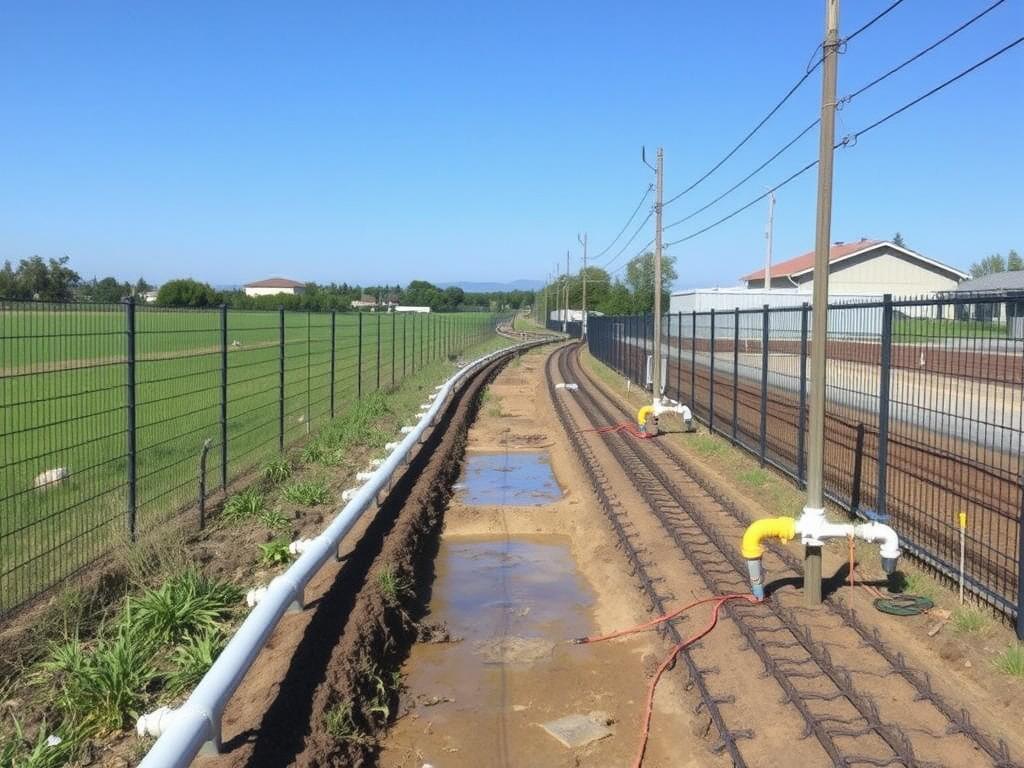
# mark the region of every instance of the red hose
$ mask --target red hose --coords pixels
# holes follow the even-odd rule
[[[642,766],[650,731],[655,691],[662,674],[670,667],[680,652],[708,634],[716,626],[722,605],[731,600],[744,600],[756,604],[760,602],[750,594],[730,594],[701,599],[642,624],[601,636],[575,639],[575,643],[594,643],[640,632],[677,617],[690,608],[710,602],[714,603],[711,619],[700,631],[675,645],[664,659],[650,682],[646,698],[640,741],[633,766],[638,768]]]

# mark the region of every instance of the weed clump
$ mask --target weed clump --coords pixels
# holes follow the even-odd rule
[[[283,540],[274,540],[269,542],[259,545],[261,551],[260,560],[260,564],[267,567],[271,567],[286,564],[291,561],[292,555],[290,551],[288,542]]]
[[[225,503],[222,515],[227,522],[236,524],[255,518],[264,511],[266,502],[264,495],[255,487],[251,487],[234,495]]]
[[[314,506],[327,503],[331,500],[331,493],[325,481],[321,479],[313,479],[315,480],[297,481],[285,487],[282,494],[287,501],[305,506]]]

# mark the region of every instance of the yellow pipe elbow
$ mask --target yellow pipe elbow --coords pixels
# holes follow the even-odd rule
[[[642,427],[645,425],[648,418],[655,410],[653,406],[649,405],[645,405],[638,410],[637,417],[637,422],[638,426]]]
[[[791,517],[776,517],[757,520],[749,525],[744,534],[741,548],[742,556],[748,560],[761,558],[764,551],[762,544],[764,538],[777,538],[785,543],[794,538],[796,534],[796,520]]]

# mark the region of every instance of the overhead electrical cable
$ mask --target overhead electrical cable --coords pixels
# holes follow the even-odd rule
[[[634,210],[614,239],[610,242],[608,246],[592,257],[592,262],[602,257],[615,245],[632,222],[640,210],[643,204],[654,188],[653,184],[650,184]]]

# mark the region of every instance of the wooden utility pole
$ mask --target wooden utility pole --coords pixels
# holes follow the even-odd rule
[[[837,74],[839,46],[839,0],[826,0],[826,33],[823,49],[823,70],[819,149],[812,315],[810,424],[807,493],[804,515],[824,515],[823,476],[828,290]],[[816,606],[821,604],[821,542],[805,542],[804,579],[805,605]]]
[[[657,151],[655,167],[646,162],[645,151],[642,151],[642,161],[656,172],[656,197],[654,209],[655,219],[654,287],[653,308],[653,346],[652,369],[652,395],[655,400],[661,400],[661,299],[662,285],[662,220],[663,178],[663,148],[659,147]]]
[[[587,335],[587,277],[586,273],[587,263],[587,233],[583,233],[583,236],[578,235],[578,239],[583,248],[581,276],[582,280],[581,334],[581,338],[585,339]]]

